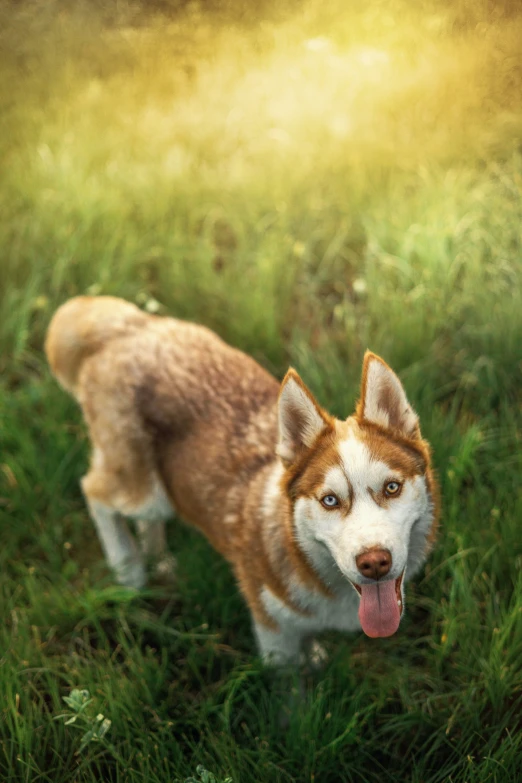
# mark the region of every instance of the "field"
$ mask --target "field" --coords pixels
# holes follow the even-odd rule
[[[522,454],[522,47],[522,10],[507,0],[371,0],[367,2],[196,2],[6,2],[0,8],[0,606],[0,777],[1,781],[180,783],[192,777],[234,783],[472,783],[520,781],[522,765]],[[175,521],[168,537],[180,563],[177,587],[153,586],[140,595],[113,585],[78,489],[89,451],[78,408],[51,378],[41,349],[46,326],[55,308],[68,297],[82,292],[122,295],[152,312],[169,313],[206,323],[280,377],[292,363],[325,407],[340,417],[353,412],[365,348],[381,354],[401,376],[432,449],[442,488],[442,524],[437,546],[421,576],[407,586],[407,617],[393,639],[327,635],[330,660],[323,673],[305,676],[302,696],[298,673],[271,676],[256,658],[248,615],[228,567],[199,535]]]

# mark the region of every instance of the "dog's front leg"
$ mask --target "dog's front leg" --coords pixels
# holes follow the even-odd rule
[[[294,625],[289,623],[281,627],[277,631],[269,628],[258,621],[254,621],[254,630],[260,655],[265,663],[275,666],[280,667],[287,665],[298,665],[300,661],[301,649],[303,638],[303,633]]]

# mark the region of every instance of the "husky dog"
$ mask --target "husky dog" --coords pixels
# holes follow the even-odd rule
[[[241,591],[251,611],[260,654],[275,665],[298,661],[304,645],[322,630],[363,631],[372,638],[395,634],[404,610],[404,581],[420,569],[435,539],[439,494],[430,463],[430,451],[398,377],[382,359],[368,351],[363,359],[361,395],[354,414],[342,422],[323,410],[294,369],[289,369],[281,384],[250,357],[228,345],[206,327],[166,317],[150,316],[128,302],[113,297],[77,297],[57,309],[48,331],[45,350],[54,375],[82,407],[92,445],[91,467],[82,481],[83,492],[107,559],[120,583],[138,588],[146,582],[145,560],[154,560],[160,572],[174,568],[175,560],[166,549],[165,520],[175,512],[202,532],[231,565]],[[136,521],[138,543],[130,532],[125,517]]]

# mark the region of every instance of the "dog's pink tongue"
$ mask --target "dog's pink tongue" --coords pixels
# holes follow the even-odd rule
[[[361,596],[359,608],[359,618],[363,631],[370,637],[388,637],[395,633],[399,625],[401,613],[397,600],[395,588],[395,580],[391,580],[361,586]]]

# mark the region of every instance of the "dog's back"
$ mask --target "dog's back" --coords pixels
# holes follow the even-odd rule
[[[45,348],[51,369],[63,387],[77,399],[83,410],[93,448],[91,469],[82,482],[84,493],[131,516],[147,515],[165,486],[169,501],[186,519],[202,529],[221,552],[232,544],[228,537],[235,525],[228,525],[225,542],[216,523],[230,503],[228,496],[231,486],[275,459],[277,428],[276,419],[277,381],[250,357],[226,344],[214,333],[200,325],[171,318],[149,315],[128,302],[111,297],[78,297],[65,303],[56,313],[49,327]],[[240,503],[240,489],[234,507]],[[158,506],[165,508],[165,497]]]

